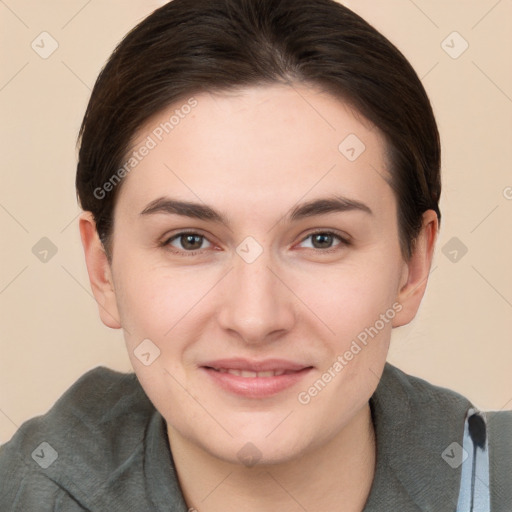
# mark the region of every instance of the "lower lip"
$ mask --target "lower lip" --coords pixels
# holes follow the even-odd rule
[[[249,398],[263,398],[275,395],[295,385],[308,375],[312,368],[306,368],[296,372],[270,377],[243,377],[205,367],[200,368],[206,372],[215,383],[225,390],[237,395]]]

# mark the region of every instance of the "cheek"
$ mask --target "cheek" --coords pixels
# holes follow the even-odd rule
[[[152,264],[150,258],[133,256],[124,260],[118,260],[117,272],[115,278],[117,302],[128,348],[132,350],[144,339],[150,339],[158,346],[162,353],[170,355],[177,354],[184,350],[187,340],[184,331],[193,339],[195,330],[201,328],[197,320],[209,302],[205,298],[218,280],[218,271],[211,268],[182,268],[177,270],[161,264]]]
[[[167,272],[150,267],[134,258],[127,258],[122,261],[118,260],[115,274],[116,299],[123,326],[130,342],[135,343],[139,338],[161,339],[172,327],[174,318],[181,309],[180,305],[187,301],[187,293],[190,294],[190,290],[182,287],[178,279]]]
[[[334,339],[347,341],[351,340],[366,329],[374,325],[382,316],[387,314],[386,320],[395,315],[397,291],[399,284],[401,266],[397,263],[397,259],[389,258],[388,262],[382,257],[352,265],[344,265],[336,269],[318,269],[308,272],[304,272],[300,277],[296,276],[295,281],[298,285],[296,290],[297,296],[305,298],[304,302],[325,326],[326,332],[330,332]],[[386,327],[379,330],[390,331],[391,326],[386,321]],[[382,327],[379,321],[378,327]]]

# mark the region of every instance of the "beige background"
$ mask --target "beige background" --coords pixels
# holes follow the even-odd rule
[[[77,378],[93,366],[104,365],[121,370],[130,370],[121,333],[102,326],[89,286],[77,228],[78,209],[74,193],[75,139],[91,88],[104,61],[128,29],[163,2],[107,0],[0,0],[1,44],[0,80],[1,150],[0,227],[2,232],[0,278],[0,443],[8,440],[22,421],[46,411]],[[444,221],[426,299],[414,324],[395,332],[389,360],[408,372],[463,393],[484,409],[512,409],[512,68],[512,0],[348,0],[343,3],[355,10],[393,41],[412,62],[431,97],[441,131],[443,147],[444,196],[442,203]],[[443,49],[442,42],[455,30],[470,44],[467,50],[455,60]],[[45,60],[31,48],[32,40],[41,46],[39,34],[46,30],[58,43],[58,49]],[[41,237],[49,237],[58,252],[44,264],[31,251]],[[441,251],[454,236],[469,249],[454,263]],[[462,50],[464,42],[457,36],[450,36],[443,45],[452,53]],[[45,39],[46,51],[50,48],[50,39]]]

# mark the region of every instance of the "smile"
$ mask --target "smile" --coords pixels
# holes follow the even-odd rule
[[[208,362],[198,368],[208,376],[209,381],[221,390],[230,394],[246,398],[264,398],[274,396],[296,385],[312,371],[314,367],[286,360],[277,359],[257,361],[242,359],[227,359]]]

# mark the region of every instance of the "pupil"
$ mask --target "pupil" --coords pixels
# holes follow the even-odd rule
[[[332,240],[332,236],[327,234],[317,234],[315,235],[314,236],[314,240],[313,245],[316,247],[324,248],[326,247],[330,247]]]

